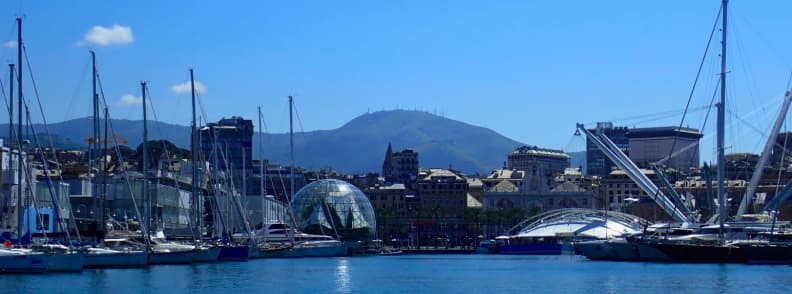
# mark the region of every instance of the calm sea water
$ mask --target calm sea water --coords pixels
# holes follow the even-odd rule
[[[754,266],[742,265],[600,262],[588,261],[578,256],[511,256],[489,255],[402,255],[335,258],[292,259],[266,259],[237,262],[174,266],[154,266],[147,269],[121,269],[89,270],[75,274],[17,275],[0,275],[0,289],[8,293],[46,292],[51,293],[235,293],[264,292],[273,293],[553,293],[792,293],[792,266]]]

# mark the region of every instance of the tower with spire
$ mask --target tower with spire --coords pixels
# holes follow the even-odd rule
[[[382,176],[387,179],[391,179],[393,176],[394,170],[393,159],[393,155],[391,143],[389,141],[382,167]]]

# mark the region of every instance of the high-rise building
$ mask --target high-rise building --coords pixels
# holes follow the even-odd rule
[[[608,175],[611,171],[613,167],[613,162],[609,160],[605,154],[587,137],[586,144],[586,175],[591,176],[598,176],[602,178]],[[598,122],[596,129],[590,129],[589,131],[596,134],[603,133],[626,154],[629,154],[629,140],[627,137],[628,127],[614,127],[612,123],[608,122]]]
[[[213,162],[216,153],[217,156],[219,170],[241,170],[244,164],[247,169],[252,168],[252,140],[254,131],[252,121],[235,116],[230,118],[224,118],[216,123],[209,123],[204,127],[200,129],[200,146],[202,152],[200,159],[206,161]]]
[[[648,168],[650,164],[663,160],[666,167],[686,172],[693,168],[699,167],[699,140],[703,135],[696,129],[690,128],[668,127],[653,127],[649,128],[639,128],[629,129],[627,136],[629,140],[629,158],[638,166],[642,168]]]

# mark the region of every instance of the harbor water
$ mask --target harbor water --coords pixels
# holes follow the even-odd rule
[[[263,259],[240,262],[154,266],[144,269],[99,269],[69,274],[0,275],[0,287],[11,293],[225,293],[229,291],[239,293],[514,293],[792,293],[792,266],[768,266],[733,264],[690,264],[588,261],[579,256],[529,256],[471,255],[415,255],[288,259]]]

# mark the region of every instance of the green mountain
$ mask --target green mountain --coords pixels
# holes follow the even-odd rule
[[[368,113],[355,118],[337,129],[295,133],[295,164],[311,169],[330,168],[347,173],[381,172],[381,166],[388,143],[392,144],[394,151],[412,149],[418,152],[421,167],[453,168],[468,173],[488,173],[493,169],[502,167],[508,153],[517,147],[525,144],[507,138],[489,129],[419,111],[395,110]],[[86,149],[92,123],[87,117],[51,124],[48,129],[62,142],[59,147],[79,148]],[[189,147],[189,127],[163,123],[149,122],[150,140],[166,139],[183,148]],[[289,163],[289,134],[264,134],[264,157],[275,163]],[[118,136],[124,138],[129,146],[137,146],[142,140],[142,121],[112,120],[112,126]],[[254,158],[258,158],[258,132],[253,141]],[[0,134],[7,134],[8,124],[0,126]],[[35,125],[36,133],[45,133],[43,126]]]

